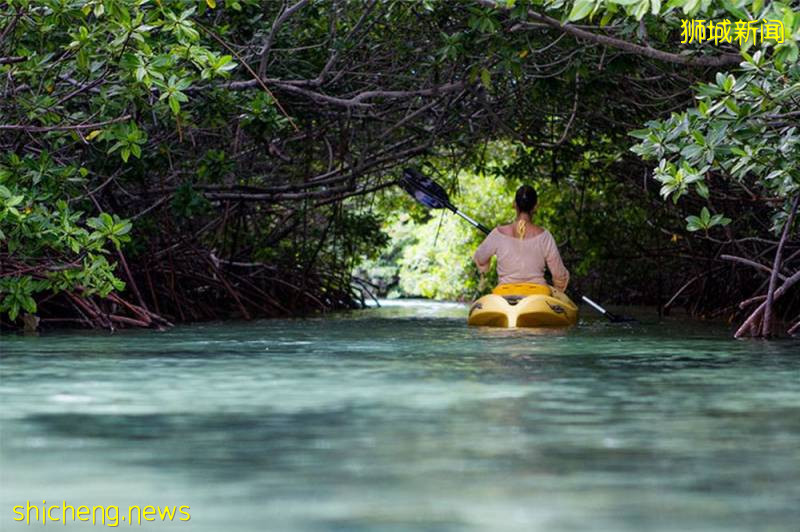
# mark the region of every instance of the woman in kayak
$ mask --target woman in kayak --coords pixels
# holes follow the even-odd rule
[[[528,185],[522,185],[517,191],[515,197],[516,218],[513,223],[499,226],[492,230],[480,245],[474,255],[474,260],[481,273],[487,273],[492,255],[497,255],[497,271],[500,285],[522,283],[547,284],[544,275],[546,266],[551,273],[554,288],[562,292],[566,289],[569,279],[569,273],[562,261],[555,240],[549,231],[532,223],[531,216],[537,204],[537,194],[534,188]]]

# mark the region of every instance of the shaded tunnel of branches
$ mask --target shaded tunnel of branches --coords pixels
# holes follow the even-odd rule
[[[230,78],[198,78],[182,90],[188,98],[176,116],[159,107],[159,91],[135,82],[124,64],[135,43],[125,42],[88,73],[77,68],[68,32],[51,36],[55,54],[47,60],[38,80],[9,72],[0,82],[0,150],[37,157],[46,152],[54,165],[76,165],[89,171],[84,181],[64,189],[71,206],[86,212],[113,212],[134,222],[133,241],[111,255],[126,286],[124,292],[84,297],[79,290],[44,296],[38,301],[41,322],[92,327],[165,326],[176,321],[292,315],[362,305],[369,284],[350,275],[356,258],[383,244],[378,218],[369,208],[374,194],[394,184],[400,167],[435,158],[446,177],[467,166],[481,166],[481,147],[491,140],[512,141],[532,150],[525,167],[533,179],[558,180],[571,187],[589,152],[605,155],[601,173],[629,185],[631,200],[651,206],[654,220],[680,220],[685,213],[671,213],[647,178],[647,167],[630,152],[629,130],[692,103],[691,85],[713,75],[714,68],[736,61],[724,53],[691,61],[613,44],[630,38],[622,28],[581,26],[566,30],[545,17],[522,22],[505,12],[493,13],[493,32],[475,32],[472,8],[483,2],[440,2],[432,10],[421,2],[312,2],[248,4],[241,13],[219,10],[192,15],[200,42],[217,53],[231,55],[237,66]],[[746,265],[729,255],[757,262],[771,258],[777,243],[765,238],[727,241],[687,240],[680,250],[643,249],[640,257],[620,256],[609,241],[608,271],[620,273],[632,259],[662,264],[657,296],[649,276],[634,283],[597,272],[576,284],[622,302],[688,306],[693,313],[714,316],[737,314],[738,301],[762,293],[771,267]],[[0,276],[26,274],[42,278],[55,269],[79,262],[80,257],[54,254],[27,257],[3,248]],[[147,135],[140,155],[124,161],[88,135],[92,131],[132,122]],[[35,13],[1,6],[7,15],[0,24],[0,55],[5,65],[23,64],[16,51],[29,40],[23,26]],[[800,241],[792,234],[786,241],[780,278],[785,280],[800,265]],[[782,300],[787,315],[797,308],[797,295]],[[656,222],[644,229],[656,235],[672,231]],[[759,223],[757,209],[731,205]],[[565,243],[565,257],[581,254]],[[101,39],[116,38],[110,30]]]

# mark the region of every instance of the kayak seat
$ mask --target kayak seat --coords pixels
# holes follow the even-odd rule
[[[510,283],[508,284],[500,284],[493,289],[492,293],[498,295],[508,298],[510,296],[519,298],[532,295],[538,295],[553,296],[552,288],[548,285],[546,285],[531,283]],[[515,304],[510,301],[508,302],[511,304]]]

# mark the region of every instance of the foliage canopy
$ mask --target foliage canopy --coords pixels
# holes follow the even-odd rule
[[[82,325],[157,325],[167,321],[233,315],[276,315],[352,304],[351,270],[385,241],[370,195],[392,185],[397,165],[430,161],[452,175],[469,168],[485,175],[488,143],[498,140],[521,147],[502,169],[510,183],[524,175],[544,176],[570,193],[584,190],[584,198],[600,197],[619,185],[631,192],[642,189],[632,208],[651,213],[640,222],[654,234],[676,234],[673,218],[694,231],[682,241],[694,258],[720,255],[711,249],[723,230],[728,243],[747,256],[761,256],[770,249],[739,243],[740,236],[763,238],[782,229],[797,191],[797,111],[799,14],[795,3],[731,0],[505,0],[332,2],[308,0],[281,3],[252,0],[8,0],[0,3],[0,148],[0,230],[2,234],[2,310],[13,323],[22,309],[56,321],[69,309]],[[786,27],[786,41],[701,46],[679,44],[682,17],[776,19]],[[641,176],[655,164],[654,179],[677,206],[670,216]],[[571,234],[569,240],[594,255],[593,245]]]

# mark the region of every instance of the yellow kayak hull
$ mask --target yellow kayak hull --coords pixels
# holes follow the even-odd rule
[[[468,326],[487,326],[508,328],[523,327],[561,327],[573,325],[578,321],[578,308],[564,293],[550,288],[550,294],[540,293],[519,296],[507,295],[489,294],[480,298],[471,305],[468,318]]]

